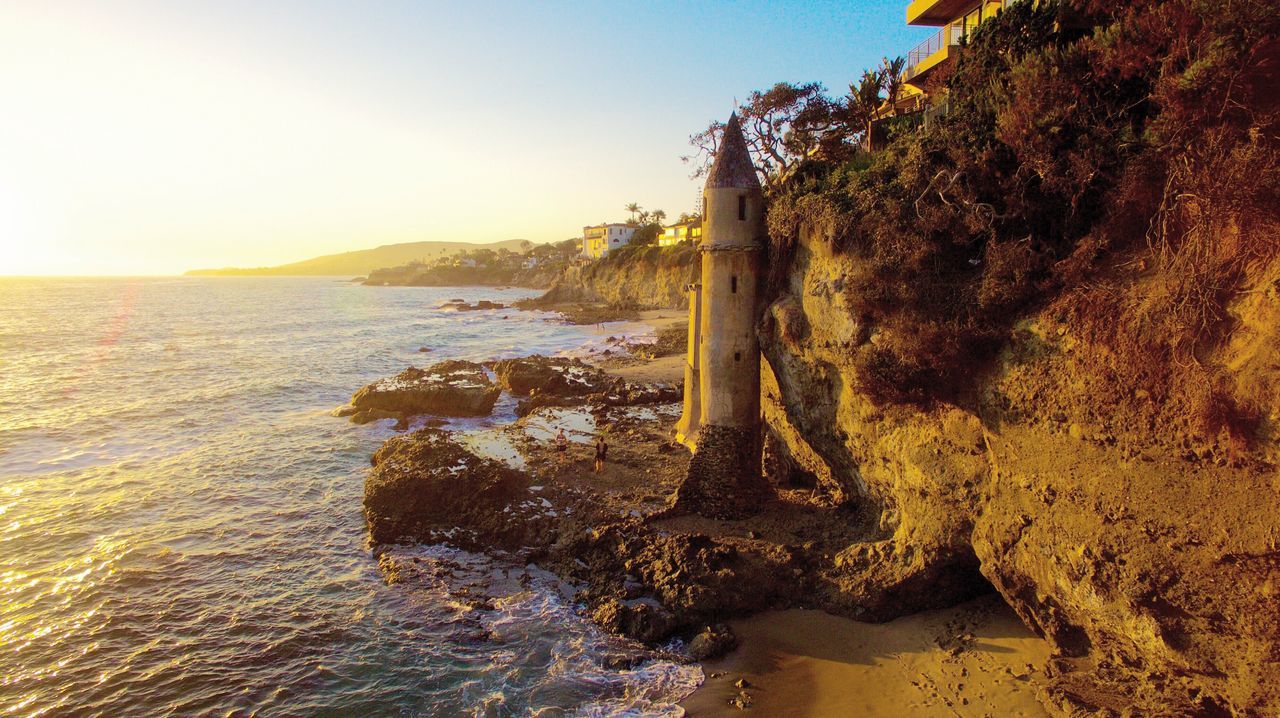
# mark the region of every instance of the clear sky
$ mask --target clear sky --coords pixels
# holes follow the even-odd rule
[[[735,99],[779,81],[820,81],[836,92],[884,55],[903,55],[929,32],[904,26],[905,0],[702,2],[469,2],[222,0],[15,1],[0,3],[0,274],[167,274],[198,267],[271,265],[387,243],[435,239],[482,242],[514,238],[548,241],[576,236],[584,224],[626,217],[622,205],[632,201],[676,215],[693,209],[698,189],[682,161],[688,135],[729,114]]]

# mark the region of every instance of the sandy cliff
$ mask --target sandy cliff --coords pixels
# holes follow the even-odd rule
[[[1215,369],[1202,377],[1222,385],[1223,399],[1251,405],[1256,419],[1249,442],[1240,441],[1225,424],[1213,435],[1186,413],[1188,386],[1140,372],[1143,382],[1113,368],[1130,361],[1081,322],[1072,322],[1066,298],[1030,315],[1012,331],[1007,347],[966,398],[950,403],[876,405],[859,388],[851,357],[883,339],[851,309],[859,289],[848,280],[860,274],[858,258],[832,251],[829,236],[803,230],[786,280],[760,325],[767,367],[766,404],[775,474],[816,484],[832,503],[863,503],[879,512],[880,542],[854,545],[835,562],[843,585],[864,583],[880,593],[878,617],[957,600],[984,578],[1054,649],[1047,706],[1062,713],[1136,706],[1176,715],[1252,714],[1280,708],[1280,477],[1276,470],[1276,422],[1280,415],[1280,262],[1254,268],[1244,288],[1229,305],[1231,320],[1215,342],[1196,351],[1195,360]],[[1115,292],[1137,291],[1142,276],[1113,284]]]
[[[610,304],[639,306],[645,308],[677,309],[688,307],[687,285],[698,280],[697,250],[691,246],[665,248],[651,246],[624,249],[593,263],[571,267],[554,282],[542,301],[551,304],[571,302],[604,302]]]

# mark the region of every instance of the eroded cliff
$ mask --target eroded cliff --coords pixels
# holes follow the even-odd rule
[[[766,300],[759,327],[765,359],[766,463],[780,482],[810,484],[831,504],[857,504],[878,518],[879,541],[851,546],[834,563],[847,585],[872,587],[862,605],[881,615],[910,610],[923,601],[955,601],[983,578],[1054,648],[1046,705],[1062,714],[1270,715],[1280,710],[1280,423],[1280,93],[1280,13],[1273,4],[1117,3],[1070,1],[1013,4],[971,36],[948,82],[948,113],[870,157],[811,161],[772,192]]]
[[[1247,448],[1221,426],[1216,436],[1190,430],[1186,386],[1157,382],[1129,385],[1115,367],[1129,361],[1083,323],[1069,322],[1068,298],[1027,315],[1011,332],[1005,349],[962,401],[876,404],[859,388],[854,357],[883,340],[880,328],[858,320],[855,278],[864,272],[857,255],[835,251],[829,234],[802,230],[786,282],[760,324],[768,366],[765,397],[775,475],[814,482],[832,503],[864,502],[879,511],[880,543],[853,545],[836,569],[878,587],[893,573],[903,589],[882,599],[903,612],[928,602],[954,600],[969,591],[979,572],[1056,651],[1048,705],[1067,713],[1083,707],[1121,710],[1130,705],[1188,715],[1275,710],[1280,704],[1280,479],[1275,467],[1280,399],[1273,389],[1280,378],[1280,261],[1257,267],[1229,307],[1230,326],[1195,358],[1235,384],[1223,390],[1240,402],[1247,398],[1259,418]],[[1141,292],[1142,276],[1113,289]]]
[[[688,307],[688,284],[697,281],[698,266],[696,249],[689,245],[667,248],[655,246],[641,247],[626,247],[592,263],[570,267],[553,283],[550,289],[539,301],[546,304],[577,302],[594,302],[659,309],[678,309]]]

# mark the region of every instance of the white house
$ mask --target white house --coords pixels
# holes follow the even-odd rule
[[[583,245],[581,256],[587,259],[599,259],[605,256],[608,252],[626,245],[631,239],[639,225],[625,223],[608,223],[599,225],[583,227]]]

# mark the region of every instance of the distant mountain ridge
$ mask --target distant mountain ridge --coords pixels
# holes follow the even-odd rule
[[[417,260],[429,260],[444,255],[468,250],[485,249],[498,250],[503,248],[520,253],[534,244],[528,240],[512,239],[490,243],[475,243],[440,241],[426,241],[383,245],[375,248],[328,255],[273,267],[245,268],[197,269],[186,272],[185,276],[364,276],[376,269],[401,265]]]

